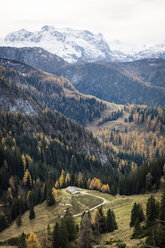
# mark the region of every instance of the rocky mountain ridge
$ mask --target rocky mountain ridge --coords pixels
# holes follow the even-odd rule
[[[109,46],[105,40],[102,34],[98,34],[96,35],[86,30],[74,30],[69,28],[63,29],[58,29],[52,26],[47,26],[47,25],[43,27],[42,26],[41,30],[34,32],[30,32],[24,29],[8,34],[5,38],[4,45],[7,45],[17,47],[41,47],[52,53],[53,53],[61,57],[67,61],[73,63],[79,61],[93,61],[106,59],[109,60],[111,55],[111,52]]]
[[[112,41],[108,42],[101,33],[95,34],[87,30],[77,30],[69,28],[58,29],[52,26],[45,25],[39,31],[31,32],[24,29],[11,33],[6,36],[4,40],[0,40],[0,46],[25,47],[40,47],[50,52],[59,56],[68,62],[73,63],[82,61],[91,62],[104,60],[105,61],[114,61],[125,62],[137,60],[147,58],[165,58],[165,42],[157,44],[151,45],[140,45],[117,41]]]

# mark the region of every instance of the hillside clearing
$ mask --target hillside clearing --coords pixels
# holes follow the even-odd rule
[[[130,196],[120,196],[118,195],[114,197],[108,194],[104,194],[100,192],[92,190],[85,190],[81,189],[83,194],[77,195],[71,195],[67,193],[65,189],[60,189],[62,190],[58,190],[58,201],[55,206],[47,207],[46,202],[43,203],[36,206],[35,207],[36,218],[30,221],[29,218],[29,210],[22,216],[23,223],[21,227],[16,226],[15,222],[7,229],[0,233],[0,241],[5,241],[12,237],[16,237],[20,235],[24,232],[28,234],[33,230],[38,236],[42,236],[46,235],[47,225],[49,222],[51,229],[52,229],[58,217],[63,215],[67,207],[71,209],[75,217],[76,222],[80,224],[81,218],[81,213],[86,209],[91,209],[91,213],[93,216],[94,208],[98,205],[103,205],[103,210],[106,215],[108,209],[110,208],[115,212],[116,220],[119,228],[112,233],[108,233],[101,235],[100,242],[103,247],[117,247],[116,245],[122,241],[126,243],[127,247],[136,247],[140,240],[131,240],[130,237],[132,233],[133,229],[129,227],[130,218],[131,212],[134,202],[140,203],[142,206],[145,214],[146,207],[146,203],[151,194],[136,195]],[[161,193],[157,193],[153,194],[157,200],[160,200]]]
[[[22,216],[22,225],[18,228],[15,221],[6,229],[2,232],[0,234],[0,241],[4,241],[10,239],[8,238],[16,237],[20,236],[23,232],[27,234],[28,234],[32,231],[36,233],[40,236],[41,234],[45,234],[47,229],[47,225],[49,224],[52,229],[58,217],[63,216],[63,215],[68,207],[71,210],[74,215],[80,214],[81,215],[84,210],[88,210],[103,203],[103,199],[90,195],[86,194],[74,195],[67,193],[65,189],[60,189],[62,190],[58,190],[58,198],[57,203],[53,206],[47,207],[47,206],[46,202],[42,202],[44,203],[38,205],[34,208],[36,216],[34,220],[29,220],[29,211],[26,211]]]

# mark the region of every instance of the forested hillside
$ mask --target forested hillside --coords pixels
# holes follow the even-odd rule
[[[44,111],[32,116],[23,114],[16,112],[12,112],[6,113],[1,110],[0,115],[0,200],[6,205],[5,209],[1,211],[1,221],[5,224],[1,226],[1,230],[7,227],[18,215],[23,213],[28,208],[27,197],[29,191],[31,191],[33,196],[33,206],[45,200],[50,196],[52,188],[57,180],[59,183],[55,188],[64,187],[68,185],[82,185],[87,188],[87,181],[95,175],[105,182],[111,185],[116,183],[117,174],[112,168],[112,166],[103,148],[93,136],[82,127],[56,112]],[[63,179],[60,179],[60,174]]]
[[[68,117],[75,120],[84,125],[85,125],[87,121],[92,121],[94,118],[99,117],[101,112],[106,108],[106,104],[100,100],[94,97],[90,96],[86,96],[78,92],[74,87],[67,79],[43,72],[25,64],[15,61],[0,59],[1,80],[9,80],[11,85],[18,85],[13,87],[20,87],[25,91],[30,93],[36,100],[42,104],[43,109],[48,108],[52,110],[56,110],[62,113]]]
[[[164,150],[165,144],[165,112],[164,108],[157,108],[138,105],[129,105],[121,106],[113,104],[110,111],[104,111],[103,116],[96,121],[88,125],[88,129],[93,132],[95,136],[107,146],[109,147],[109,151],[113,160],[118,164],[118,170],[122,173],[133,171],[140,165],[145,161],[149,161],[160,158],[165,156]]]
[[[117,171],[118,165],[111,156],[109,150],[109,157],[95,138],[82,127],[56,112],[46,111],[38,112],[38,115],[29,115],[16,112],[10,112],[6,113],[1,110],[0,119],[0,189],[0,199],[6,207],[1,210],[1,230],[7,227],[18,216],[37,204],[47,200],[48,204],[54,204],[53,195],[54,189],[62,188],[68,185],[74,185],[109,193],[115,195],[118,191],[122,194],[128,194],[145,192],[147,190],[158,189],[160,185],[160,181],[163,171],[164,160],[157,160],[149,165],[147,163],[127,176],[126,170],[124,175],[120,177]]]
[[[139,104],[143,105],[144,104],[152,106],[165,106],[165,83],[164,79],[165,75],[165,60],[161,59],[146,59],[128,63],[107,63],[103,62],[91,63],[80,63],[63,66],[59,71],[57,75],[62,75],[70,80],[73,85],[81,92],[85,94],[90,94],[109,102],[114,102],[120,104],[125,104],[130,103]]]

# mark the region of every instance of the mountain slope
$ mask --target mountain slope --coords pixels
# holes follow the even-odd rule
[[[149,83],[154,86],[158,86],[163,87],[165,88],[165,60],[163,59],[156,59],[152,58],[154,59],[145,59],[127,63],[120,63],[120,67],[122,72],[127,75],[128,75],[134,79],[139,81],[143,83]]]
[[[101,112],[106,108],[106,104],[94,97],[90,96],[86,96],[78,92],[74,87],[67,79],[43,72],[21,62],[3,59],[0,59],[0,65],[2,68],[1,72],[1,76],[11,81],[15,84],[18,84],[21,88],[25,88],[29,92],[42,104],[44,108],[48,107],[49,109],[56,110],[62,113],[68,117],[75,120],[84,125],[85,125],[87,121],[90,121],[97,117],[99,117]]]
[[[86,61],[93,61],[105,59],[111,59],[111,52],[109,46],[105,40],[102,34],[98,34],[96,35],[86,30],[76,30],[68,28],[64,29],[58,29],[52,26],[44,26],[40,30],[33,33],[28,31],[24,29],[8,34],[5,39],[5,45],[19,47],[26,47],[24,46],[33,47],[41,47],[52,53],[56,54],[64,59],[69,62]]]
[[[130,103],[151,105],[154,106],[165,106],[165,61],[162,59],[148,59],[139,61],[127,63],[81,63],[65,66],[59,71],[57,75],[62,75],[70,80],[77,90],[85,94],[90,94],[95,96],[106,101],[122,104]]]
[[[37,153],[40,153],[40,149],[36,147],[37,146],[36,140],[40,140],[46,153],[46,142],[49,149],[53,148],[53,142],[57,143],[62,149],[64,154],[70,151],[80,153],[89,156],[95,155],[93,156],[98,159],[103,163],[105,163],[108,161],[107,156],[103,148],[99,142],[94,138],[93,138],[92,134],[82,127],[77,123],[67,118],[61,114],[56,111],[49,111],[47,110],[39,111],[38,114],[33,115],[25,114],[20,112],[12,111],[8,112],[0,110],[1,114],[0,119],[1,140],[3,137],[7,139],[13,138],[17,141],[17,145],[22,153],[28,153],[31,157],[36,156],[36,149],[38,149]],[[30,147],[30,143],[35,146],[35,150]],[[47,160],[49,156],[47,152]],[[50,162],[53,163],[53,161]]]
[[[1,76],[0,77],[0,109],[6,111],[12,111],[23,112],[27,114],[37,114],[41,109],[41,104],[31,95],[25,90],[27,89],[20,88],[19,84],[15,84],[11,83],[11,81],[2,76]],[[2,67],[0,67],[0,75],[1,75],[4,73],[4,68]]]
[[[35,67],[47,72],[56,74],[55,73],[60,67],[69,64],[61,58],[41,48],[37,47],[25,47],[21,48],[11,47],[0,47],[0,58],[10,59],[12,60],[16,60]]]

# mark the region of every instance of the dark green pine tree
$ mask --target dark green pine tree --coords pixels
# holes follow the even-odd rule
[[[51,231],[49,223],[47,227],[47,232],[46,245],[45,244],[46,248],[50,248],[54,247],[53,244],[53,233]]]
[[[134,229],[133,233],[132,238],[141,238],[142,232],[142,228],[141,228],[139,219],[137,219],[135,223]]]
[[[155,221],[155,220],[158,216],[159,210],[159,203],[157,202],[156,201],[154,197],[152,196],[148,199],[147,203],[146,216],[146,226],[148,227],[152,226]]]
[[[137,205],[138,218],[141,224],[142,220],[143,222],[145,218],[144,215],[142,207],[140,204],[137,204]]]
[[[47,206],[51,206],[55,204],[55,200],[52,193],[52,188],[50,187],[47,192],[47,197],[46,202],[47,200]]]
[[[136,221],[138,217],[137,214],[137,203],[135,202],[131,212],[131,216],[130,227],[136,226],[135,225]]]
[[[16,220],[16,224],[17,226],[21,226],[22,224],[22,219],[21,215],[19,215]]]
[[[80,235],[78,241],[78,247],[81,248],[92,248],[92,234],[91,223],[90,218],[89,218],[87,213],[83,216],[82,220],[80,232]]]
[[[75,240],[77,232],[76,231],[76,227],[73,215],[70,211],[68,207],[64,216],[64,220],[66,224],[68,234],[68,238],[70,242],[71,241]]]
[[[146,244],[149,246],[155,247],[165,247],[165,191],[162,195],[160,206],[160,209],[158,208],[158,204],[153,197],[152,199],[150,198],[148,199],[147,208],[147,214],[148,212],[147,219],[147,227],[149,231],[149,235],[146,240]],[[159,209],[159,216],[157,213]],[[156,214],[154,214],[154,211],[156,211]]]
[[[112,210],[108,209],[107,213],[106,224],[106,231],[109,232],[113,232],[116,228],[117,230],[117,224],[115,218],[115,216]]]
[[[60,248],[61,247],[60,244],[60,240],[61,236],[60,232],[61,232],[59,223],[57,221],[54,227],[53,234],[53,248]]]
[[[105,216],[103,212],[102,205],[99,209],[100,215],[101,215],[100,224],[100,233],[105,233],[106,229],[106,220]]]
[[[69,241],[67,227],[66,223],[64,219],[61,220],[60,233],[60,248],[69,248]]]
[[[138,219],[140,224],[143,220],[144,222],[144,215],[143,210],[140,204],[138,204],[135,202],[131,212],[131,216],[130,227],[136,226],[135,225],[135,224]]]
[[[112,209],[111,211],[112,218],[113,224],[113,226],[114,230],[118,229],[118,228],[115,215]]]
[[[117,193],[117,190],[115,185],[113,184],[111,188],[111,193],[114,197]]]
[[[106,228],[107,232],[112,232],[113,231],[113,227],[112,218],[111,211],[112,210],[108,209],[107,214],[107,221]]]
[[[31,220],[35,218],[35,214],[34,207],[32,204],[30,207],[29,219]]]
[[[27,178],[26,187],[28,190],[31,190],[32,187],[29,175]]]
[[[23,232],[19,240],[19,243],[18,248],[27,248],[26,243],[26,236]]]
[[[76,224],[76,233],[79,233],[79,226],[80,225]]]

